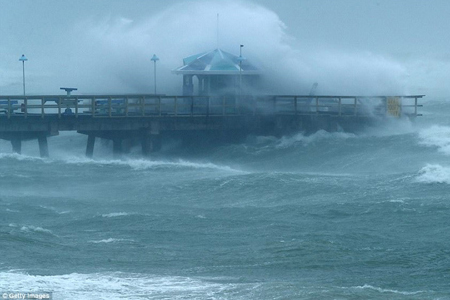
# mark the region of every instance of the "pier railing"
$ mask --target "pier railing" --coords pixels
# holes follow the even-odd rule
[[[422,106],[417,103],[425,95],[399,96],[376,96],[372,97],[354,96],[316,96],[294,95],[262,96],[181,96],[153,95],[48,95],[40,96],[0,96],[0,118],[57,117],[75,117],[86,116],[94,118],[162,117],[236,116],[241,115],[311,115],[350,116],[373,116],[390,115],[396,117],[405,115],[411,117],[420,116],[417,109]]]

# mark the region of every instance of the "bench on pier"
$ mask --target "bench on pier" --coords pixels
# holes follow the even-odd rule
[[[95,100],[95,108],[96,114],[105,115],[109,114],[109,106],[111,106],[111,113],[115,115],[122,115],[125,113],[126,103],[126,99],[110,99],[112,100],[107,99],[101,100]]]
[[[20,105],[18,105],[18,101],[16,100],[0,100],[0,113],[8,114],[8,110],[10,114],[14,112],[14,110],[16,110],[20,108]]]

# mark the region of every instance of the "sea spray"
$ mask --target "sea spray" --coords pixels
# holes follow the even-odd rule
[[[430,127],[419,131],[420,143],[426,146],[432,147],[436,147],[438,150],[446,155],[450,155],[450,126],[434,125]]]
[[[405,94],[406,78],[405,66],[389,57],[366,51],[344,51],[306,41],[302,36],[294,37],[288,33],[287,26],[274,11],[256,2],[232,0],[233,1],[202,1],[181,2],[167,7],[156,8],[152,3],[140,3],[142,14],[134,18],[121,11],[110,12],[106,10],[84,12],[69,22],[63,22],[63,31],[51,36],[51,47],[46,43],[31,43],[36,53],[27,54],[30,58],[27,74],[33,79],[28,82],[30,91],[35,94],[53,94],[61,92],[55,87],[66,86],[78,87],[78,93],[153,93],[150,56],[155,53],[159,57],[157,74],[158,90],[165,94],[181,94],[182,78],[170,72],[183,64],[183,58],[219,47],[235,55],[239,54],[239,45],[244,45],[243,56],[261,69],[264,74],[261,78],[264,88],[258,93],[308,94],[313,84],[318,83],[317,94],[373,95],[392,94]],[[17,93],[18,84],[13,84],[19,75],[16,65],[12,65],[1,74],[7,74],[0,85],[5,94]],[[220,14],[220,37],[217,36],[217,14]],[[31,3],[27,9],[42,10],[40,6]],[[54,9],[68,10],[54,3]],[[68,17],[73,17],[70,10]]]

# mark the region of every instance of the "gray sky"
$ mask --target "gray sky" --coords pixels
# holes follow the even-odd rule
[[[319,82],[318,94],[423,94],[442,97],[450,94],[450,43],[447,37],[450,30],[450,1],[442,0],[262,0],[254,1],[138,0],[0,0],[0,94],[21,94],[22,67],[18,59],[22,53],[30,59],[25,63],[28,92],[36,94],[45,93],[50,94],[61,93],[60,86],[77,86],[82,93],[152,92],[152,66],[150,59],[155,52],[161,59],[158,63],[158,75],[161,91],[169,94],[180,93],[181,79],[170,71],[181,65],[183,57],[215,48],[217,44],[216,16],[219,12],[219,46],[225,50],[237,54],[240,44],[244,44],[244,56],[261,66],[267,74],[267,90],[275,92],[305,94],[314,82]]]

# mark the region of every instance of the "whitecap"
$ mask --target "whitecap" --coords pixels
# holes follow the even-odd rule
[[[41,227],[35,226],[31,226],[32,225],[28,226],[23,226],[19,229],[22,231],[25,232],[35,232],[49,234],[54,235],[52,231]]]
[[[132,215],[132,213],[120,212],[112,212],[114,213],[102,214],[102,217],[109,218],[117,217],[126,216]]]
[[[94,244],[101,243],[108,243],[125,242],[134,242],[134,240],[130,239],[121,239],[111,238],[107,238],[109,239],[98,240],[88,241],[91,243],[96,243]]]
[[[391,199],[393,200],[388,200],[388,202],[393,203],[402,203],[402,204],[406,202],[404,200],[396,199]]]
[[[439,151],[447,155],[450,155],[450,127],[444,126],[435,125],[423,130],[419,131],[420,144],[431,147],[437,147]]]
[[[357,286],[352,288],[359,289],[368,289],[380,292],[381,293],[391,293],[405,295],[413,295],[421,293],[423,293],[423,291],[418,291],[410,292],[402,291],[391,289],[384,289],[379,287],[375,287],[371,285],[365,284],[362,286]]]
[[[0,159],[15,159],[21,161],[43,161],[43,159],[39,157],[28,156],[26,155],[14,153],[0,153]]]
[[[45,205],[39,205],[39,207],[45,209],[45,210],[49,210],[55,213],[60,214],[66,214],[72,212],[70,211],[60,211],[53,207],[43,206]]]
[[[61,160],[63,163],[72,164],[91,164],[101,166],[120,166],[129,167],[135,170],[145,170],[161,168],[168,167],[175,168],[207,169],[237,173],[246,173],[243,170],[235,169],[225,165],[220,165],[209,162],[195,162],[183,160],[181,159],[173,161],[167,160],[130,159],[116,160],[118,159],[108,160],[96,160],[83,157],[73,156],[72,157],[68,157]]]
[[[450,184],[450,168],[448,167],[444,167],[438,164],[428,164],[428,165],[424,167],[419,171],[419,175],[415,178],[418,182],[427,183],[443,183]]]

